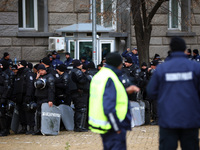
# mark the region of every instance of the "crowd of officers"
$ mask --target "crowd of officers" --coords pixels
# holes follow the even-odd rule
[[[90,82],[92,78],[106,63],[104,57],[102,61],[96,68],[93,62],[89,62],[84,56],[79,60],[70,58],[70,53],[66,52],[66,61],[64,62],[60,61],[60,57],[55,50],[52,53],[40,60],[38,64],[34,65],[24,60],[12,62],[9,53],[5,52],[2,59],[0,61],[0,136],[7,136],[9,133],[14,109],[17,106],[19,113],[19,118],[21,126],[21,130],[16,133],[21,134],[41,135],[40,126],[41,128],[41,107],[42,103],[48,103],[51,108],[54,105],[59,106],[60,104],[64,104],[70,106],[73,104],[75,113],[74,116],[74,131],[79,132],[83,132],[87,131],[87,119],[89,92]],[[145,62],[140,66],[136,47],[132,50],[128,49],[122,53],[122,57],[124,57],[124,61],[122,81],[123,85],[127,87],[133,84],[138,86],[141,90],[141,94],[144,100],[148,99],[146,92],[146,87],[157,65],[162,62],[159,55],[155,54],[154,60],[150,62],[150,66],[149,68]],[[157,112],[156,103],[152,103],[152,118],[153,120],[152,125],[157,124]],[[189,59],[200,61],[200,57],[198,54],[198,50],[193,50],[193,56],[191,56],[191,51],[189,48],[187,54]],[[136,101],[138,94],[135,93],[128,96],[130,101]],[[166,59],[170,57],[169,55]]]

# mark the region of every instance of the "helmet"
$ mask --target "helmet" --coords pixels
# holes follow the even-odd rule
[[[8,104],[7,107],[9,111],[13,111],[15,107],[15,103],[14,102],[10,100],[9,102],[8,100]]]
[[[35,88],[40,89],[44,89],[46,85],[46,81],[44,79],[40,78],[41,79],[36,80],[34,83]]]
[[[131,82],[129,78],[126,74],[124,74],[120,77],[122,77],[122,83],[125,88],[129,87],[131,84]]]

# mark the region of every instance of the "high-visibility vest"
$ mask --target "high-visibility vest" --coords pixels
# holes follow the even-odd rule
[[[89,122],[88,120],[89,125],[89,129],[93,132],[104,134],[107,132],[111,129],[111,125],[107,117],[104,112],[103,105],[103,96],[105,89],[106,84],[109,78],[111,78],[114,83],[116,91],[116,104],[115,108],[116,110],[116,114],[120,121],[124,120],[126,116],[128,108],[128,97],[126,91],[124,87],[117,76],[111,69],[104,67],[93,77],[93,78],[90,85],[90,89],[89,108]]]

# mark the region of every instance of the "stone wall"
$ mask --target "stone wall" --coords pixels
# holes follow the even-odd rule
[[[152,21],[153,28],[152,31],[152,35],[150,43],[150,58],[153,58],[155,54],[156,53],[160,55],[163,58],[167,57],[167,52],[170,50],[169,45],[171,37],[169,36],[167,36],[168,28],[168,3],[166,2],[154,17]],[[187,44],[187,48],[196,49],[194,48],[200,49],[199,45],[200,43],[200,32],[199,28],[200,24],[200,7],[197,5],[192,5],[191,20],[192,23],[191,28],[191,32],[193,32],[196,34],[195,36],[191,35],[187,35],[187,34],[183,36]],[[131,47],[136,47],[136,43],[134,27],[132,24],[131,33]]]
[[[1,0],[0,3],[0,58],[2,57],[4,52],[10,53],[11,58],[13,61],[16,57],[18,61],[24,59],[32,62],[37,62],[41,59],[47,55],[48,45],[48,37],[38,36],[33,36],[28,37],[18,36],[19,31],[18,26],[18,0]],[[89,0],[52,0],[48,0],[48,28],[50,33],[55,33],[55,30],[65,26],[77,23],[84,22],[89,22],[90,16],[89,5]]]
[[[69,25],[80,23],[85,23],[90,22],[90,8],[89,10],[90,4],[90,0],[56,0],[56,2],[55,4],[55,0],[50,0],[48,1],[49,19],[49,32],[55,32],[55,30],[63,27]]]
[[[48,38],[34,38],[36,37],[28,38],[18,37],[17,34],[19,32],[18,27],[18,0],[11,0],[5,1],[7,0],[1,0],[0,3],[0,58],[2,57],[4,52],[8,52],[9,53],[12,60],[14,61],[15,57],[18,60],[26,59],[27,61],[36,62],[45,56],[46,56],[46,52],[48,45]]]
[[[1,0],[0,3],[0,57],[2,57],[4,52],[9,52],[12,60],[16,57],[19,61],[21,59],[25,59],[29,61],[37,62],[47,54],[48,44],[48,36],[30,36],[28,37],[18,36],[19,31],[18,28],[18,0]],[[48,16],[47,14],[48,22],[48,27],[49,33],[55,33],[55,30],[65,26],[77,23],[83,23],[90,22],[90,0],[48,0]],[[150,43],[150,57],[152,58],[156,52],[157,53],[160,54],[163,58],[167,56],[167,52],[169,49],[169,42],[171,37],[167,36],[168,28],[168,10],[162,8],[167,8],[168,4],[166,2],[155,16],[152,21],[153,26],[152,35]],[[183,38],[187,41],[188,48],[192,49],[199,48],[200,38],[200,32],[199,28],[200,24],[200,10],[198,6],[194,4],[194,8],[192,4],[193,11],[192,14],[192,22],[191,31],[195,33],[195,36],[187,36]],[[136,47],[136,41],[135,36],[134,27],[132,24],[131,31],[131,47]],[[124,32],[119,29],[118,28],[118,32]]]

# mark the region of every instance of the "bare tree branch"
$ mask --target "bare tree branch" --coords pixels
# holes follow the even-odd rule
[[[147,18],[146,9],[146,5],[145,0],[141,0],[142,4],[141,2],[142,6],[142,12],[144,25],[145,27],[147,24]]]
[[[163,2],[170,1],[168,0],[158,0],[157,2],[150,13],[149,14],[147,24],[149,25],[151,22],[158,9],[159,9]]]

